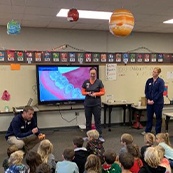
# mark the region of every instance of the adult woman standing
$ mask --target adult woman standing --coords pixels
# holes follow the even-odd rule
[[[155,67],[152,74],[153,77],[148,79],[145,86],[145,93],[147,101],[147,123],[146,127],[145,132],[151,132],[152,127],[153,123],[153,117],[155,112],[156,117],[156,121],[155,132],[156,134],[161,132],[162,118],[162,112],[164,101],[163,95],[164,89],[164,81],[163,79],[159,77],[160,72],[161,74],[161,70],[159,67]]]
[[[101,126],[101,96],[105,94],[105,91],[104,86],[101,80],[99,79],[97,79],[97,70],[95,67],[91,67],[89,71],[90,73],[90,79],[85,80],[82,86],[82,94],[86,96],[85,98],[84,105],[85,110],[86,126],[86,131],[87,131],[91,130],[92,116],[93,113],[94,117],[94,118],[96,129],[99,133],[101,138],[102,133]]]

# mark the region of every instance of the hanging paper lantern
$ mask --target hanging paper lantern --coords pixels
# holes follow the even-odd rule
[[[7,34],[16,35],[20,33],[21,29],[20,23],[14,20],[11,20],[11,21],[7,23]]]
[[[112,34],[116,36],[128,36],[131,32],[133,30],[134,24],[134,18],[133,14],[129,11],[125,9],[117,9],[119,10],[115,10],[112,14],[109,21],[109,29]]]
[[[79,11],[78,13],[77,9],[71,8],[73,9],[70,9],[68,13],[67,20],[71,22],[78,21],[79,17]]]

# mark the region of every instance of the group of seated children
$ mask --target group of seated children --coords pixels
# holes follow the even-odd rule
[[[105,150],[103,144],[103,142],[99,140],[99,133],[95,129],[87,132],[88,140],[85,148],[83,145],[84,141],[82,137],[73,137],[73,148],[65,148],[62,154],[62,161],[55,161],[55,157],[53,154],[53,145],[47,138],[41,141],[38,147],[37,152],[31,150],[26,153],[22,151],[17,149],[14,145],[9,147],[7,151],[8,159],[4,159],[3,166],[6,173],[16,173],[20,172],[25,173],[171,173],[171,167],[173,167],[173,149],[170,144],[169,137],[168,133],[160,133],[155,136],[151,133],[146,133],[144,136],[144,141],[145,145],[140,148],[133,141],[133,136],[127,133],[122,134],[120,140],[122,147],[118,155],[116,153],[113,148]],[[25,153],[25,159],[27,166],[22,163],[23,159]]]

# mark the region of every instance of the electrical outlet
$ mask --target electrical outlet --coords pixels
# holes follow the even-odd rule
[[[75,112],[75,116],[79,116],[79,112]]]

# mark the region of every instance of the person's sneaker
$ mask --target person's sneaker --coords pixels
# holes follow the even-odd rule
[[[145,135],[147,133],[144,131],[140,134]]]
[[[83,139],[84,141],[88,141],[88,137],[83,137]]]
[[[99,139],[101,142],[105,142],[105,139],[103,137],[99,137]]]

